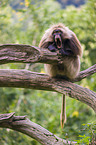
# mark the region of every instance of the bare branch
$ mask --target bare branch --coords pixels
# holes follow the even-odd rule
[[[58,54],[54,52],[54,53],[49,51],[49,50],[40,48],[33,46],[28,45],[14,44],[3,44],[5,45],[0,45],[0,64],[11,63],[15,62],[18,63],[16,62],[21,63],[37,63],[35,62],[45,63],[47,60],[47,63],[56,63],[60,61],[60,60],[57,55]]]
[[[80,101],[85,103],[91,107],[96,113],[96,93],[86,88],[80,86],[71,82],[70,82],[60,79],[51,78],[47,75],[46,74],[34,73],[30,71],[24,70],[0,70],[0,87],[10,87],[23,88],[27,88],[41,90],[45,90],[58,92],[60,93],[69,95],[72,98],[74,98]]]
[[[77,82],[80,81],[85,78],[95,73],[96,73],[96,64],[87,69],[83,71],[81,71],[77,77],[77,78],[74,79],[73,82]]]
[[[50,63],[48,64],[52,63],[54,63],[52,64],[57,63],[61,64],[62,62],[62,56],[59,55],[55,52],[51,52],[48,50],[43,48],[39,48],[34,46],[27,45],[15,44],[3,44],[5,45],[0,45],[0,64],[11,63],[17,62],[20,63]],[[91,75],[95,73],[96,73],[96,64],[91,67],[79,73],[78,77],[74,80],[71,82],[74,82],[82,80],[82,79]]]
[[[68,144],[66,145],[70,144],[68,145],[72,144],[70,145],[77,143],[75,142],[67,141],[58,137],[52,133],[50,132],[46,129],[35,123],[30,121],[29,119],[24,116],[14,116],[14,113],[11,113],[7,114],[1,114],[0,117],[0,127],[3,128],[9,128],[22,133],[27,135],[30,136],[30,137],[35,139],[39,142],[44,145],[52,145],[52,144],[57,145],[61,145]]]

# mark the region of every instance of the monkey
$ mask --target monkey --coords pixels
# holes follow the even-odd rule
[[[47,29],[41,40],[39,44],[40,49],[41,48],[45,48],[48,49],[52,52],[58,52],[59,50],[59,55],[60,53],[63,59],[63,63],[61,64],[44,64],[45,68],[45,70],[49,76],[55,78],[59,77],[64,78],[71,80],[73,80],[78,74],[80,70],[80,58],[82,55],[82,48],[80,43],[77,37],[73,31],[72,31],[67,27],[61,23],[51,26],[48,30]],[[66,100],[65,95],[63,95],[62,100],[61,117],[61,126],[63,129],[64,124],[66,121]]]

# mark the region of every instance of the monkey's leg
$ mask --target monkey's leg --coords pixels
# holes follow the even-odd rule
[[[62,95],[62,101],[61,112],[60,119],[62,130],[64,126],[64,124],[66,121],[66,96],[64,95]]]

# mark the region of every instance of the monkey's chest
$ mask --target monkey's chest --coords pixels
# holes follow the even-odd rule
[[[62,65],[58,64],[60,65],[57,65],[58,70],[62,70],[60,71],[64,70],[64,65],[60,64]]]
[[[57,71],[56,72],[57,74],[55,75],[60,76],[65,76],[66,74],[66,66],[65,68],[64,64],[59,65],[61,64],[57,65],[56,68]]]
[[[63,64],[59,65],[61,64],[57,65],[57,67],[58,71],[62,71],[60,72],[64,71],[64,64],[62,65]]]

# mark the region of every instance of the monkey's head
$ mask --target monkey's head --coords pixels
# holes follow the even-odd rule
[[[82,56],[82,51],[80,43],[75,34],[75,33],[70,30],[62,24],[56,24],[58,25],[54,25],[47,30],[42,38],[40,43],[39,46],[40,47],[47,48],[51,51],[54,51],[59,50],[60,53],[64,56],[73,56],[71,57],[76,56]]]

